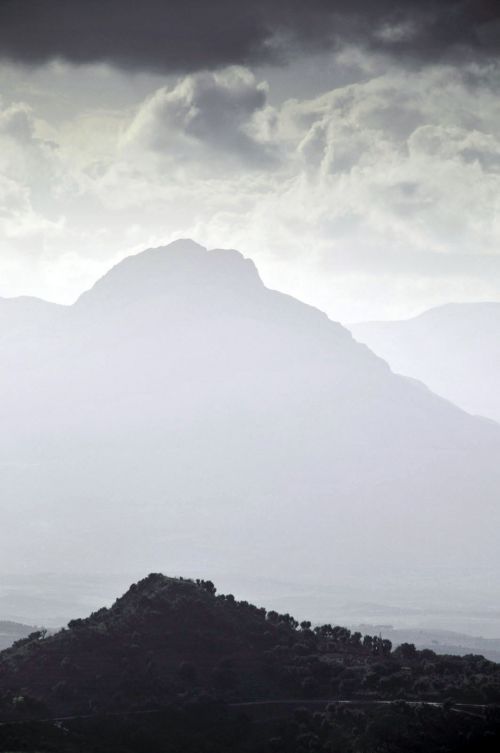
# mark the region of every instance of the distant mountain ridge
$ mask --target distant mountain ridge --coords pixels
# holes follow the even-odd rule
[[[50,308],[50,318],[1,341],[0,381],[2,433],[0,437],[0,495],[7,501],[0,538],[2,561],[23,560],[24,568],[50,572],[62,561],[75,570],[168,569],[174,572],[224,571],[303,578],[342,579],[353,571],[369,574],[368,593],[377,587],[378,578],[410,563],[415,572],[453,572],[447,588],[462,588],[461,568],[500,567],[497,543],[500,427],[469,416],[414,381],[394,375],[385,362],[353,339],[349,331],[313,307],[263,286],[253,263],[232,249],[209,251],[191,241],[178,241],[165,248],[150,250],[119,263],[73,306]]]
[[[449,304],[431,309],[412,319],[397,321],[359,323],[349,327],[358,340],[365,343],[389,363],[396,372],[419,379],[434,391],[471,413],[488,417],[500,422],[500,393],[497,386],[500,376],[500,302],[495,302]]]
[[[35,629],[34,627],[7,620],[0,620],[0,651],[9,647],[17,640],[25,638]]]
[[[20,335],[23,331],[46,326],[51,324],[52,319],[63,307],[57,304],[47,302],[37,298],[29,297],[17,297],[15,298],[0,298],[0,343],[2,337],[11,337]]]

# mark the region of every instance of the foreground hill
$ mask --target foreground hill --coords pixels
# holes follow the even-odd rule
[[[497,714],[484,708],[500,701],[500,667],[479,656],[458,657],[441,656],[405,643],[393,652],[389,641],[328,625],[312,628],[307,621],[300,625],[289,615],[281,615],[217,593],[211,581],[190,581],[153,574],[133,586],[108,609],[102,609],[85,619],[73,620],[66,629],[50,637],[38,632],[0,654],[0,750],[163,751],[307,751],[423,750],[492,750],[500,738]],[[490,747],[476,747],[486,734]],[[61,720],[56,729],[48,719]]]
[[[211,582],[195,582],[154,574],[132,587],[108,609],[103,608],[86,619],[72,620],[67,628],[51,636],[36,632],[0,655],[0,688],[31,697],[45,704],[52,711],[82,713],[92,710],[108,710],[150,707],[175,698],[185,691],[206,691],[232,698],[266,698],[280,693],[280,686],[267,671],[274,658],[266,654],[281,644],[286,647],[297,625],[288,615],[278,618],[245,602],[238,602],[231,596],[215,596],[215,588]]]
[[[356,338],[367,345],[388,362],[396,372],[419,379],[433,390],[471,413],[486,416],[500,422],[500,394],[498,387],[500,372],[500,303],[466,303],[462,304],[451,304],[434,308],[410,320],[360,323],[350,327]]]
[[[387,364],[320,311],[263,286],[253,263],[232,250],[209,251],[189,241],[179,241],[165,248],[153,249],[120,262],[72,307],[48,307],[48,323],[29,306],[21,332],[3,340],[0,379],[2,432],[0,436],[0,493],[5,506],[0,534],[0,564],[22,561],[25,570],[52,571],[63,561],[70,572],[170,569],[176,572],[225,572],[339,582],[361,572],[371,599],[386,575],[408,568],[432,591],[436,581],[427,574],[442,573],[451,599],[462,589],[464,576],[488,565],[493,583],[500,570],[497,530],[500,523],[500,427],[462,412],[415,382],[393,374]],[[406,584],[391,596],[397,601]]]
[[[309,622],[298,623],[294,618],[235,600],[231,595],[218,595],[211,581],[193,581],[152,574],[129,589],[113,606],[93,613],[89,618],[72,620],[67,628],[51,636],[37,631],[0,654],[0,689],[4,694],[4,716],[23,706],[9,706],[11,694],[45,705],[44,715],[149,709],[189,694],[192,698],[203,693],[232,702],[259,701],[277,699],[346,697],[383,698],[401,697],[483,703],[500,700],[500,666],[479,656],[441,657],[429,650],[417,651],[412,644],[404,644],[391,653],[391,642],[329,625],[313,628]]]

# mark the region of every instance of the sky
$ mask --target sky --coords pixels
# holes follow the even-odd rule
[[[68,304],[122,257],[187,236],[211,248],[233,247],[255,260],[265,284],[315,305],[342,322],[411,316],[431,306],[454,301],[500,300],[500,7],[489,0],[404,1],[384,0],[270,0],[265,1],[136,0],[0,0],[0,296],[33,295]]]

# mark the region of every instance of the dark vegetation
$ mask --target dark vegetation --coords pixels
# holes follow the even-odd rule
[[[443,656],[405,644],[393,650],[389,641],[329,625],[317,626],[236,600],[230,595],[218,595],[211,581],[191,581],[154,574],[135,585],[109,609],[102,609],[52,636],[37,631],[0,654],[0,718],[9,723],[0,726],[0,750],[97,751],[132,753],[227,751],[364,753],[474,751],[500,751],[500,717],[494,704],[500,703],[500,666],[479,656]],[[70,716],[57,723],[46,720]]]

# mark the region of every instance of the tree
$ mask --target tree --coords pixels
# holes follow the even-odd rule
[[[205,580],[197,579],[196,584],[206,591],[211,595],[215,595],[216,593],[216,588],[213,582],[209,580]]]
[[[408,643],[403,643],[396,649],[396,653],[400,655],[404,660],[411,660],[416,658],[417,654],[417,650],[414,644]]]
[[[361,647],[361,643],[362,635],[360,632],[353,632],[350,638],[350,644],[356,648],[357,648]]]

